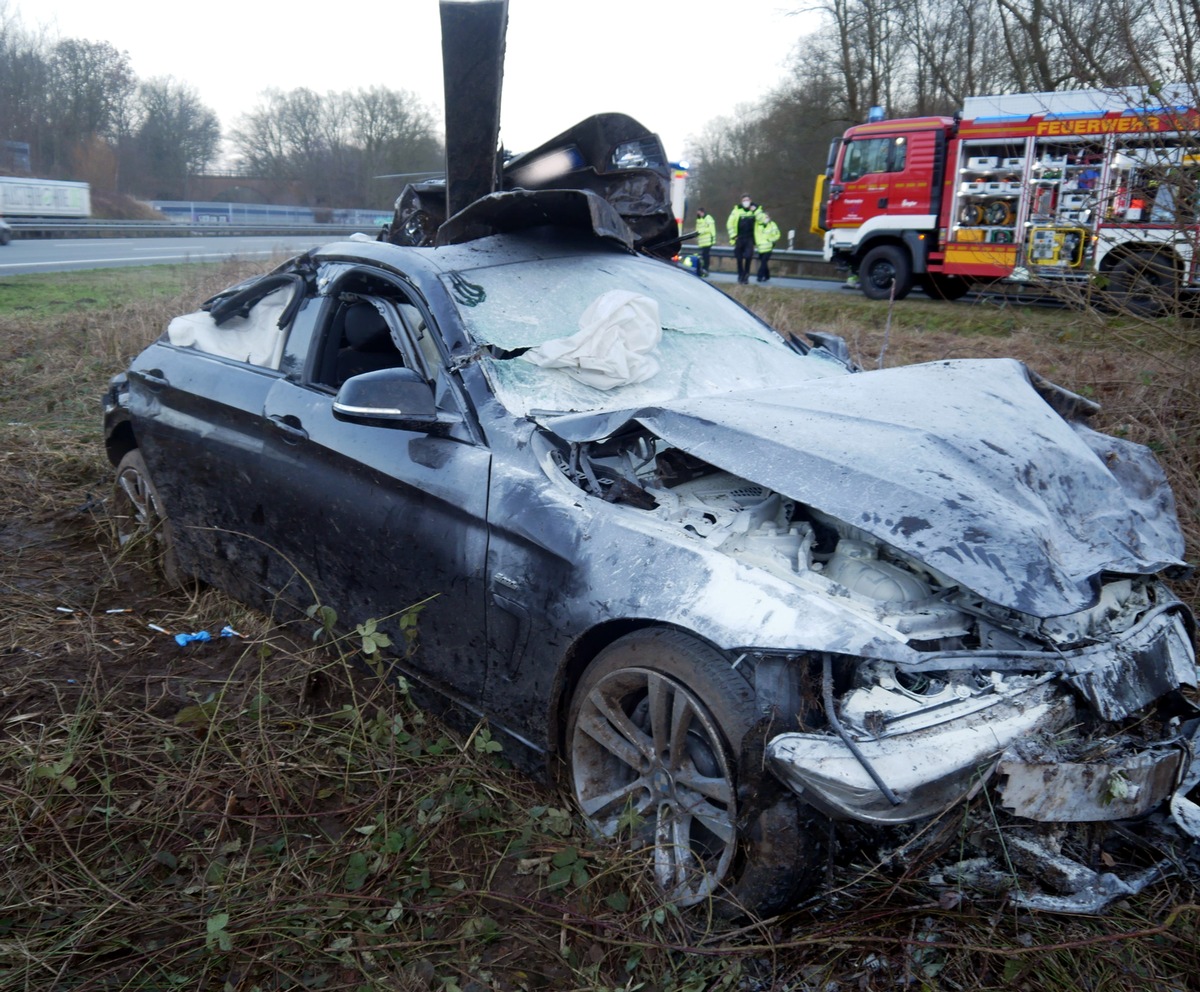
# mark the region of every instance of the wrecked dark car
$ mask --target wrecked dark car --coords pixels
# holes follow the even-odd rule
[[[514,759],[560,779],[597,832],[649,850],[656,880],[678,906],[714,901],[763,913],[789,906],[810,882],[831,823],[898,834],[987,794],[990,828],[1031,867],[1011,897],[1041,908],[1089,910],[1153,877],[1153,867],[1119,878],[1093,850],[1063,844],[1067,828],[1157,817],[1195,824],[1191,764],[1197,712],[1183,691],[1195,686],[1194,618],[1163,580],[1187,568],[1172,495],[1148,450],[1089,428],[1093,406],[1011,360],[961,360],[867,372],[855,370],[836,339],[787,340],[725,294],[666,262],[637,253],[621,220],[593,191],[555,192],[580,223],[544,225],[537,192],[499,192],[446,226],[436,248],[351,239],[314,250],[178,319],[113,381],[105,399],[105,443],[118,475],[113,512],[123,541],[148,531],[172,576],[198,578],[272,611],[330,605],[347,625],[374,619],[395,635],[399,611],[433,596],[419,618],[419,646],[395,664],[417,685],[492,726]]]

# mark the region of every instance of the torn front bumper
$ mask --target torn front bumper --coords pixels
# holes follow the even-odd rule
[[[1000,804],[1016,816],[1042,823],[1090,822],[1126,819],[1145,814],[1170,798],[1184,782],[1193,750],[1192,736],[1177,729],[1167,740],[1144,742],[1113,733],[1084,757],[1062,753],[1051,743],[1061,730],[1082,721],[1076,698],[1106,724],[1132,717],[1181,685],[1195,685],[1195,657],[1181,611],[1164,609],[1143,620],[1117,643],[1062,655],[1062,670],[1035,677],[994,674],[990,689],[952,699],[946,693],[926,707],[878,719],[889,694],[882,684],[858,691],[868,702],[851,707],[844,696],[839,707],[859,715],[846,721],[843,734],[787,732],[768,741],[766,755],[773,774],[808,803],[832,817],[876,824],[905,823],[933,816],[961,801],[998,772]]]
[[[1036,733],[1057,731],[1074,720],[1075,709],[1071,699],[1049,682],[1043,682],[937,724],[876,739],[857,741],[857,755],[837,736],[787,732],[772,739],[766,749],[772,771],[786,786],[831,817],[880,824],[904,823],[931,816],[963,799],[993,772],[996,756],[1009,743]],[[871,770],[890,788],[899,802],[890,801],[877,784]]]

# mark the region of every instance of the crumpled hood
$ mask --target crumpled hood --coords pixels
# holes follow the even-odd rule
[[[769,487],[861,529],[933,567],[989,601],[1042,618],[1074,613],[1095,603],[1097,576],[1106,571],[1149,575],[1181,562],[1184,546],[1171,491],[1148,449],[1066,421],[1033,389],[1026,367],[1014,360],[970,360],[943,362],[813,380],[802,387],[712,396],[615,414],[565,416],[543,424],[564,439],[578,441],[608,437],[629,421],[636,421],[670,444],[727,471]]]

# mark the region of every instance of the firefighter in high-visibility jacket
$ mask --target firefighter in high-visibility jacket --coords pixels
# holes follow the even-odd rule
[[[756,282],[765,282],[770,280],[769,262],[774,245],[782,236],[778,226],[769,216],[765,210],[760,210],[755,227],[755,245],[759,260],[759,265],[756,278]]]
[[[703,208],[698,208],[696,222],[696,234],[701,266],[701,276],[708,276],[709,272],[711,248],[716,242],[716,226],[715,219]]]
[[[761,208],[751,200],[750,195],[744,194],[739,205],[735,205],[727,221],[727,236],[733,248],[737,266],[737,283],[748,283],[750,270],[755,250],[755,227]]]

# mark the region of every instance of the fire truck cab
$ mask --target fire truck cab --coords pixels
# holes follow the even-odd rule
[[[1200,197],[1200,117],[1193,105],[1176,102],[1191,92],[1182,88],[1147,101],[1131,90],[1025,94],[968,99],[960,116],[876,121],[853,127],[833,143],[826,175],[819,178],[813,229],[824,236],[824,258],[857,276],[863,292],[872,299],[902,299],[918,284],[931,296],[954,300],[975,284],[1002,280],[1078,286],[1102,291],[1120,305],[1146,315],[1164,312],[1182,295],[1200,291]]]

